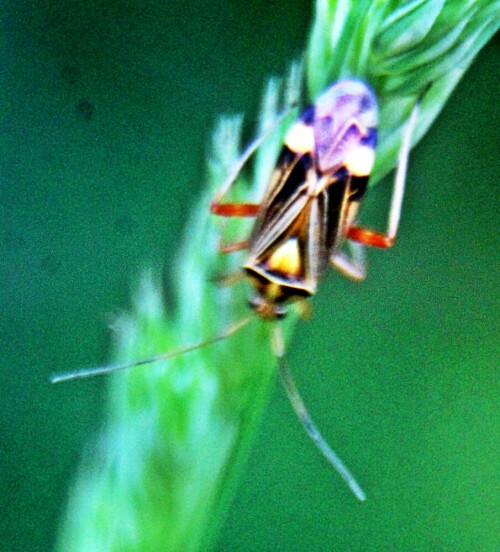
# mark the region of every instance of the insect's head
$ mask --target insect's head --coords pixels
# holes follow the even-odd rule
[[[249,277],[255,293],[249,301],[249,305],[258,317],[263,319],[272,321],[284,318],[288,314],[287,306],[291,303],[311,297],[314,293],[313,289],[307,286],[302,281],[302,285],[298,285],[297,282],[292,282],[293,278],[284,274],[275,275],[268,271],[263,271],[261,266],[245,265],[245,271]]]

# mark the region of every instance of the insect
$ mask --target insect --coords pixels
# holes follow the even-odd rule
[[[52,381],[57,382],[97,375],[161,360],[182,354],[228,337],[257,317],[272,322],[272,345],[287,393],[294,409],[308,434],[360,500],[366,499],[364,493],[350,472],[324,439],[313,422],[284,361],[284,346],[278,321],[285,316],[291,304],[303,305],[314,294],[329,265],[355,281],[362,281],[366,275],[363,246],[387,248],[393,246],[399,225],[412,132],[416,123],[419,101],[415,105],[404,132],[400,150],[386,232],[382,233],[357,226],[357,215],[375,159],[377,136],[378,110],[376,96],[365,83],[355,80],[344,80],[331,84],[289,129],[265,194],[260,203],[228,203],[222,202],[247,161],[263,142],[265,136],[254,141],[243,154],[235,169],[222,185],[211,205],[211,213],[224,217],[255,217],[255,222],[249,239],[220,246],[220,252],[227,254],[242,250],[248,250],[241,272],[253,286],[253,295],[249,302],[255,314],[238,322],[221,334],[197,344],[122,366],[107,366],[55,376]],[[349,255],[345,250],[346,243],[350,250]]]

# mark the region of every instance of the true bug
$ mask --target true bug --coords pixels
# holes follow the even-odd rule
[[[300,304],[313,295],[329,264],[353,280],[359,281],[365,278],[363,245],[387,248],[393,245],[398,229],[404,191],[407,164],[412,132],[416,121],[419,103],[415,105],[403,135],[396,172],[386,234],[375,232],[355,225],[358,209],[365,192],[374,162],[377,137],[378,109],[375,95],[365,83],[355,80],[342,80],[330,86],[287,132],[282,149],[263,199],[259,204],[239,204],[222,202],[246,162],[261,144],[265,136],[254,141],[243,154],[235,169],[221,187],[211,205],[211,213],[225,217],[256,217],[250,239],[221,246],[221,254],[248,249],[247,257],[242,266],[242,274],[248,278],[255,292],[249,303],[257,317],[274,322],[284,317],[290,304],[296,301]],[[312,421],[284,361],[284,348],[279,326],[276,322],[273,327],[273,348],[288,395],[295,410],[310,437],[348,484],[359,499],[364,501],[365,495],[353,477],[321,435]],[[197,344],[122,366],[107,366],[55,376],[53,382],[87,377],[141,365],[177,356],[230,336],[256,317],[252,316],[237,323],[221,334]],[[347,241],[352,255],[347,255],[342,249]]]

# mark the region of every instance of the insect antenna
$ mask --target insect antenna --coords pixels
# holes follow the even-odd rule
[[[251,321],[255,319],[255,315],[252,315],[240,320],[225,330],[220,334],[194,344],[189,345],[164,353],[159,354],[148,358],[124,364],[102,366],[53,375],[50,379],[51,383],[60,383],[79,379],[83,379],[107,374],[139,366],[151,364],[185,354],[215,343],[229,337],[248,325]]]
[[[366,500],[366,495],[348,469],[339,457],[328,444],[323,437],[312,420],[310,415],[294,381],[293,377],[286,364],[284,354],[284,344],[282,335],[280,329],[276,323],[273,335],[272,334],[273,349],[278,362],[279,369],[281,377],[289,399],[292,405],[294,410],[308,435],[329,462],[347,484],[358,500],[362,502]]]

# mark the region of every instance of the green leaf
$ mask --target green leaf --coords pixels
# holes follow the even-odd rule
[[[58,549],[66,551],[185,551],[206,550],[214,540],[234,491],[236,476],[245,457],[257,422],[265,406],[276,371],[266,324],[255,319],[250,325],[221,343],[208,346],[167,361],[118,373],[111,378],[108,417],[105,430],[99,440],[101,453],[81,470],[72,494]],[[183,345],[196,343],[224,332],[248,314],[246,290],[242,286],[222,287],[215,283],[216,276],[238,270],[237,258],[218,255],[217,248],[222,229],[209,214],[210,199],[239,158],[242,117],[222,118],[215,131],[208,166],[208,187],[187,223],[187,236],[176,263],[177,306],[175,316],[166,312],[159,278],[147,271],[137,284],[132,313],[116,321],[116,363],[149,357]],[[251,189],[258,195],[268,179],[281,143],[281,132],[276,132],[263,144],[256,157]],[[258,132],[263,132],[276,123],[281,85],[272,79],[265,94]],[[296,102],[301,72],[294,65],[285,92],[284,109]],[[239,235],[249,225],[243,221],[235,224],[231,230]],[[249,191],[243,179],[239,187]],[[294,322],[292,315],[286,326]]]
[[[418,97],[431,85],[423,100],[413,141],[414,145],[420,140],[440,112],[451,93],[480,50],[498,29],[500,24],[500,2],[496,0],[425,0],[384,2],[380,1],[337,1],[319,0],[316,5],[316,11],[307,52],[307,82],[310,95],[313,100],[332,82],[345,77],[354,77],[368,82],[376,92],[380,106],[379,139],[376,164],[369,184],[374,185],[395,166],[403,128]]]
[[[386,57],[393,57],[414,47],[420,43],[427,35],[435,23],[445,4],[445,0],[414,0],[416,1],[406,3],[400,6],[385,19],[377,33],[376,45],[378,50],[384,53]]]

